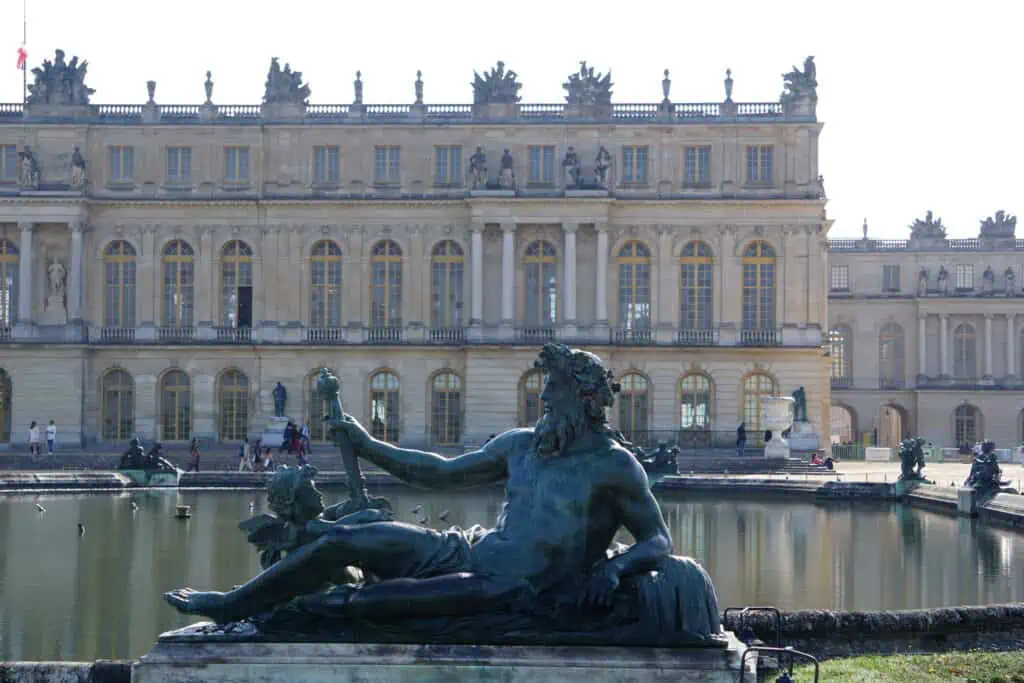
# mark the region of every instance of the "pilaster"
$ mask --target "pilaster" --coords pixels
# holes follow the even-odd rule
[[[35,329],[33,305],[34,301],[32,284],[33,280],[33,265],[35,258],[33,246],[34,226],[33,222],[19,222],[19,258],[18,315],[14,333],[15,339],[29,339],[35,335]]]
[[[608,226],[606,222],[599,222],[595,226],[597,232],[595,292],[595,329],[595,337],[604,339],[607,335],[608,322],[607,305],[607,291],[609,244]]]
[[[471,227],[471,279],[472,283],[471,302],[471,314],[470,325],[478,327],[482,324],[483,312],[483,238],[484,224],[480,222],[474,222]]]
[[[515,238],[516,224],[511,222],[501,224],[502,235],[503,239],[502,246],[502,266],[501,270],[502,280],[501,325],[507,327],[512,327],[514,318],[514,274],[515,252]]]
[[[563,319],[567,336],[574,336],[576,325],[576,233],[579,225],[575,223],[563,223],[564,242],[563,285],[564,314]]]

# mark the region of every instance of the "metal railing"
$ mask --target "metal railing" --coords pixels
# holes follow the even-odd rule
[[[0,342],[10,341],[13,335],[13,331],[11,326],[0,326]]]
[[[103,343],[117,344],[122,343],[133,343],[135,340],[135,335],[136,331],[134,327],[125,327],[107,326],[100,329],[100,341]]]
[[[427,329],[426,339],[428,343],[439,344],[462,344],[465,340],[465,328],[460,326],[452,327],[439,326],[437,327],[431,327]]]
[[[216,326],[215,330],[217,342],[233,344],[248,344],[252,343],[252,329],[248,327]]]
[[[776,346],[781,345],[782,335],[780,329],[765,328],[756,328],[752,329],[740,329],[740,345],[745,346]]]
[[[346,329],[338,327],[332,327],[328,328],[306,328],[306,342],[313,344],[323,344],[327,345],[334,344],[340,344],[347,341]]]
[[[709,428],[696,427],[671,430],[623,430],[623,436],[636,446],[646,449],[654,448],[663,443],[670,447],[677,447],[683,455],[693,455],[715,451],[725,451],[736,452],[737,435],[735,430],[717,430]],[[746,443],[745,448],[749,450],[763,448],[764,444],[764,433],[749,429],[746,432]]]
[[[369,327],[366,331],[366,340],[368,343],[381,344],[390,344],[401,343],[406,340],[404,327],[398,326],[381,326],[379,327]]]
[[[196,328],[192,326],[160,326],[157,331],[157,335],[158,341],[165,343],[181,343],[190,342],[195,339],[196,332]]]
[[[540,343],[554,341],[556,336],[556,329],[552,326],[531,326],[529,327],[520,327],[515,329],[515,339],[517,342],[530,343]]]
[[[648,327],[635,328],[629,327],[615,327],[610,330],[610,343],[624,345],[646,345],[654,343],[653,331]]]
[[[718,344],[719,340],[719,328],[709,327],[707,328],[679,328],[677,335],[677,340],[678,344],[686,346],[712,346]]]

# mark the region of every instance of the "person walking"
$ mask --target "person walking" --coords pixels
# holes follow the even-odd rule
[[[250,451],[250,446],[247,437],[243,437],[242,443],[240,444],[238,457],[239,459],[238,471],[241,472],[250,469],[249,463]]]
[[[52,418],[46,428],[46,438],[48,446],[48,455],[54,455],[55,449],[56,434],[57,430],[56,429],[55,422]]]
[[[29,430],[29,435],[30,454],[36,456],[40,455],[40,432],[36,421],[33,420],[30,425]]]
[[[745,449],[747,438],[746,436],[745,423],[741,423],[735,432],[737,436],[736,441],[737,456],[742,457],[744,456]]]
[[[190,444],[190,454],[191,458],[190,463],[186,471],[190,472],[194,470],[197,474],[200,470],[200,454],[198,438],[197,437],[193,437]]]
[[[307,418],[301,428],[300,435],[301,441],[305,454],[310,455],[312,454],[311,445],[311,431],[309,418]]]

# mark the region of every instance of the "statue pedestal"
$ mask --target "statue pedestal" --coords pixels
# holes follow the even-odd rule
[[[764,453],[764,458],[789,458],[791,454],[790,442],[777,434],[773,433],[772,439],[765,444]]]
[[[517,646],[275,642],[212,642],[200,639],[177,640],[175,632],[163,634],[152,650],[132,665],[132,683],[239,683],[257,680],[266,683],[353,683],[365,681],[405,683],[455,683],[486,680],[507,683],[619,683],[734,682],[739,679],[741,659],[745,646],[729,633],[729,648],[705,649],[584,646]],[[748,658],[747,678],[753,680],[753,658]]]
[[[63,297],[59,295],[48,296],[45,308],[38,322],[44,325],[61,325],[67,323],[67,315],[64,303]]]
[[[790,450],[800,452],[809,452],[817,450],[820,446],[820,441],[819,436],[810,422],[800,421],[794,423],[790,429],[790,435],[788,439]]]
[[[268,418],[268,425],[263,431],[260,436],[262,446],[277,449],[281,447],[283,443],[285,429],[289,420],[289,417],[281,417],[273,416]]]

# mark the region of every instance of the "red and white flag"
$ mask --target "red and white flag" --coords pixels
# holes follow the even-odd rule
[[[24,46],[18,47],[17,56],[17,63],[16,68],[20,70],[25,70],[27,67],[27,52]]]

